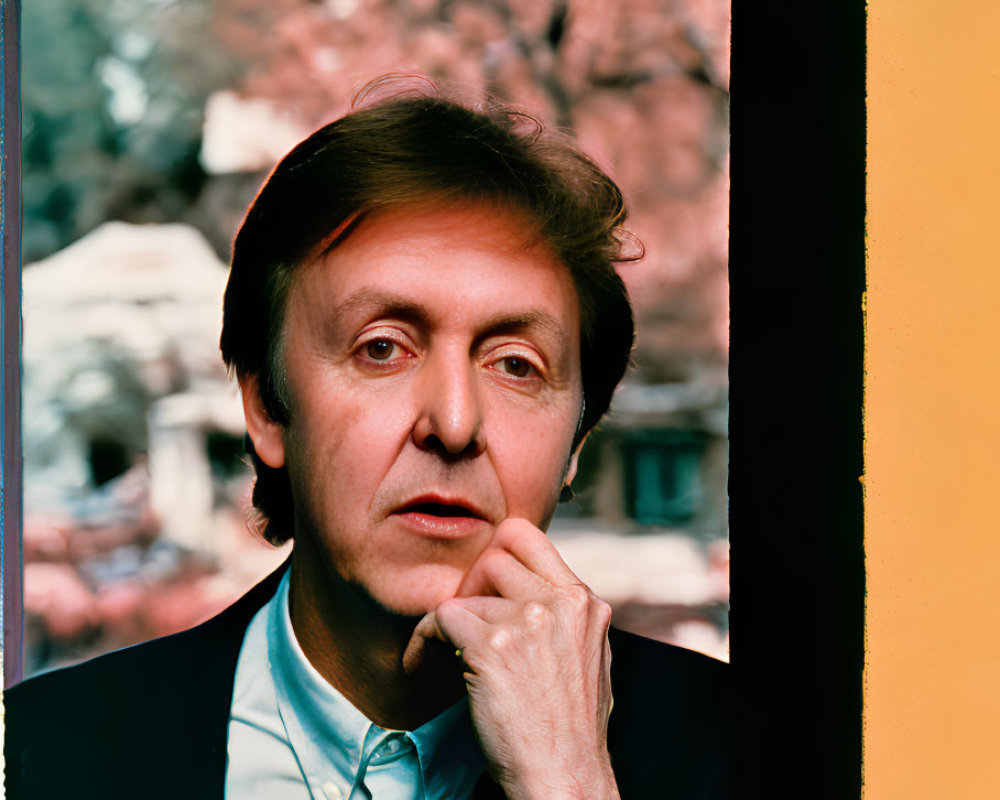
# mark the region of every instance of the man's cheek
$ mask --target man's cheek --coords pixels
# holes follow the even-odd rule
[[[508,460],[512,463],[498,468],[502,483],[502,490],[508,502],[508,517],[517,517],[527,519],[539,528],[549,520],[557,504],[566,466],[560,459],[540,460],[537,456],[541,449],[526,448],[516,455],[512,454]]]
[[[526,467],[536,475],[555,480],[562,478],[572,452],[572,445],[576,430],[567,426],[568,414],[553,410],[543,414],[521,414],[509,413],[499,418],[499,424],[494,426],[490,438],[497,448],[519,459],[522,472]]]

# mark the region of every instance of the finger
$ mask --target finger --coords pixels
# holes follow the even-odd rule
[[[529,570],[553,585],[564,586],[582,583],[565,562],[547,535],[527,520],[509,517],[500,524],[490,546],[494,548],[501,548],[509,552]]]
[[[503,598],[483,597],[461,598],[457,598],[444,602],[435,612],[437,627],[456,648],[456,655],[461,658],[466,672],[478,673],[491,658],[492,651],[509,643],[512,636],[510,625],[494,624],[512,617],[519,605]]]
[[[463,648],[485,629],[466,618],[471,615],[477,618],[485,625],[493,624],[512,613],[513,603],[502,598],[477,596],[450,600],[434,611],[427,614],[418,622],[402,656],[403,669],[408,674],[414,672],[422,660],[429,640],[435,639],[458,649]],[[453,605],[461,608],[450,609]]]
[[[419,621],[404,651],[402,658],[403,671],[408,674],[415,672],[418,667],[423,660],[428,640],[435,638],[443,640],[443,636],[437,626],[434,612],[430,612]]]
[[[497,596],[512,599],[528,597],[537,597],[551,588],[544,578],[534,573],[506,549],[491,546],[481,554],[459,586],[456,596],[462,598],[477,596]]]
[[[437,628],[446,640],[456,648],[456,655],[462,658],[464,663],[472,669],[473,656],[473,652],[477,644],[488,640],[492,626],[473,610],[457,599],[447,601],[436,609],[435,614]],[[483,600],[499,598],[479,598]],[[479,608],[480,614],[484,609]]]
[[[438,624],[436,612],[432,611],[423,616],[413,631],[402,656],[402,664],[404,672],[408,674],[415,672],[424,659],[429,640],[437,640],[450,646],[452,642],[442,630]]]
[[[442,622],[442,618],[448,619],[456,606],[474,615],[487,624],[494,625],[513,616],[519,604],[506,598],[489,596],[471,596],[463,598],[454,598],[443,603],[435,613],[439,631],[448,622]],[[448,641],[458,643],[454,639]]]

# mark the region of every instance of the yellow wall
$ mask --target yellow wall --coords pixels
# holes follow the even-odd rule
[[[1000,798],[1000,311],[1000,3],[995,0],[871,0],[869,7],[868,325],[866,419],[866,540],[868,588],[865,748],[866,798]]]

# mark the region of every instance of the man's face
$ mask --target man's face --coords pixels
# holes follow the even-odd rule
[[[257,448],[270,466],[287,465],[295,507],[297,541],[308,536],[340,577],[361,588],[387,609],[404,614],[423,614],[451,597],[504,518],[521,517],[544,529],[550,520],[572,459],[572,444],[581,408],[578,302],[570,273],[544,243],[526,237],[523,221],[499,211],[460,207],[444,210],[387,212],[367,219],[327,257],[299,270],[289,295],[282,335],[291,421],[277,433],[280,446]]]

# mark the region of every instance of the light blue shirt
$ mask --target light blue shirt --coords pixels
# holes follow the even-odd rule
[[[225,793],[227,800],[362,800],[458,800],[470,798],[486,762],[475,740],[466,698],[412,732],[383,729],[370,721],[319,674],[302,652],[291,625],[288,602],[289,570],[283,577],[273,598],[259,610],[249,625],[238,658],[228,732],[228,756]]]

